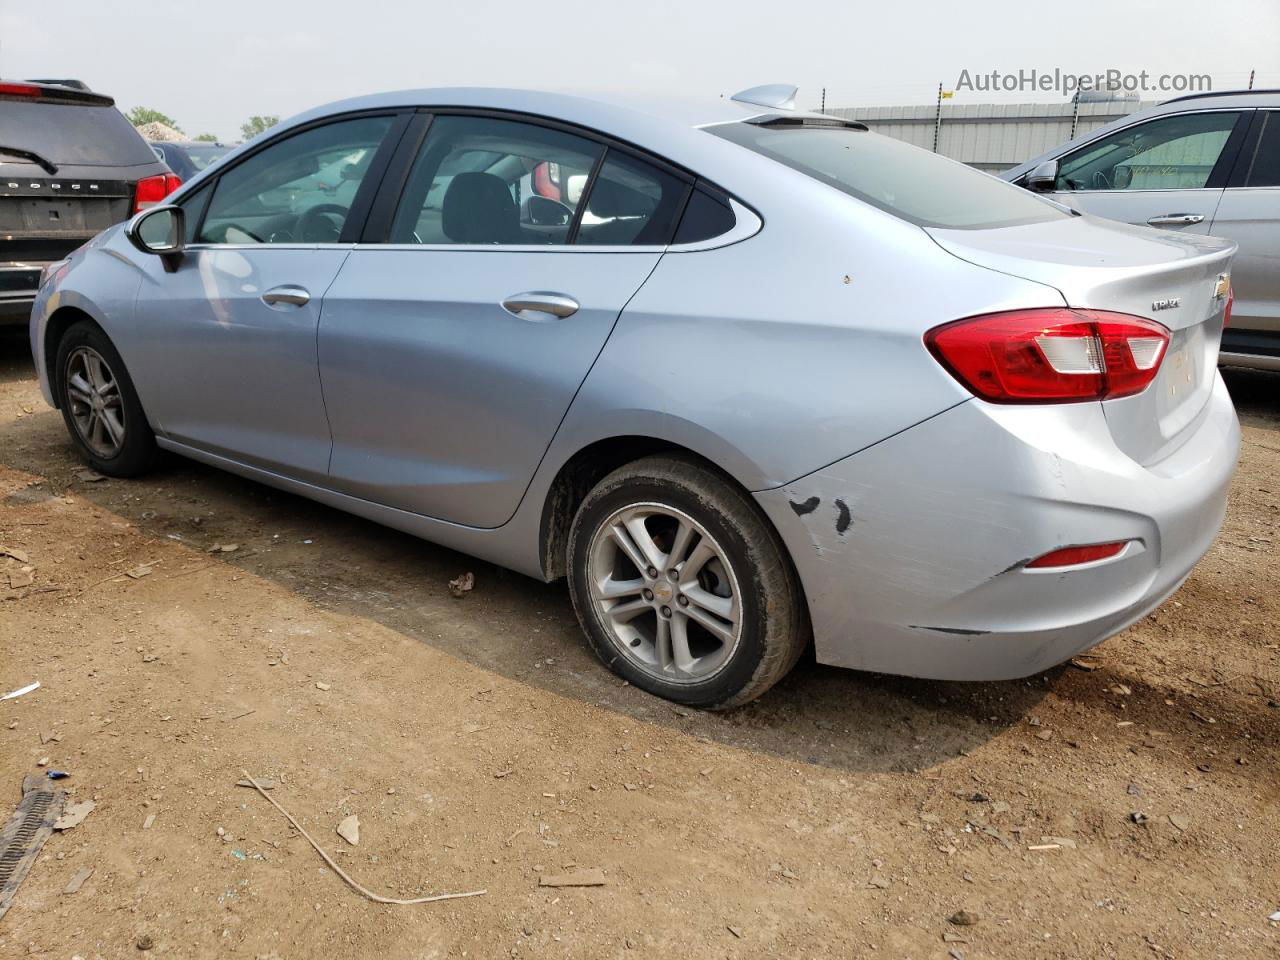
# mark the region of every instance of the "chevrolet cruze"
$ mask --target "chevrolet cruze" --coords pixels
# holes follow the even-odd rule
[[[643,689],[685,704],[723,709],[753,699],[779,680],[812,642],[819,662],[921,677],[986,680],[1031,675],[1088,648],[1151,611],[1182,583],[1218,532],[1239,444],[1238,424],[1215,363],[1231,305],[1230,242],[1104,222],[847,121],[794,109],[794,89],[770,86],[703,103],[486,89],[423,90],[364,97],[317,109],[276,127],[184,185],[168,202],[107,231],[45,271],[30,327],[42,385],[84,460],[109,476],[134,476],[171,450],[546,580],[565,577],[587,639],[607,666]]]

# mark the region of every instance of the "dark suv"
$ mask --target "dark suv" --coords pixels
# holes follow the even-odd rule
[[[26,323],[45,263],[57,261],[107,227],[160,200],[181,182],[157,157],[108,97],[88,91],[79,82],[0,81],[0,325]]]

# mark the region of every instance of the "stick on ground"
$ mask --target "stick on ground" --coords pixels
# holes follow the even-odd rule
[[[399,899],[383,897],[368,890],[352,879],[284,808],[264,791],[247,771],[241,770],[245,779],[301,833],[327,864],[333,870],[353,889],[374,902],[397,905],[408,905],[486,895],[487,889],[458,893],[449,893],[411,899]]]

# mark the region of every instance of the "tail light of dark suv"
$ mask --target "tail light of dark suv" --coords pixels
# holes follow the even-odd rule
[[[143,178],[137,182],[133,209],[133,213],[137,213],[160,202],[179,187],[183,181],[176,174],[168,173]]]

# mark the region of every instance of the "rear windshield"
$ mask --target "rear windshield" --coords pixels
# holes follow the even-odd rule
[[[232,148],[228,146],[214,146],[188,146],[183,148],[197,171],[202,171],[215,160],[229,153]]]
[[[909,144],[849,127],[770,126],[741,122],[708,127],[708,131],[770,158],[907,221],[925,227],[973,229],[1009,226],[1062,218],[1070,215],[1026,190]]]
[[[150,148],[119,111],[113,106],[53,103],[24,100],[0,100],[0,147],[11,147],[33,152],[56,165],[132,165],[155,162],[155,157]],[[0,162],[12,162],[15,158],[0,153]]]

